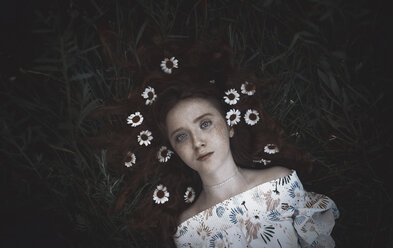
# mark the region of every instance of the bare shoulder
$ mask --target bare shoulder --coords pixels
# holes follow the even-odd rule
[[[179,219],[179,224],[183,223],[185,221],[195,215],[199,213],[203,207],[204,207],[201,198],[203,197],[198,197],[196,201],[189,207],[180,214]]]
[[[179,217],[179,224],[183,223],[184,221],[188,219],[194,215],[195,215],[194,213],[196,212],[194,207],[192,206],[190,206],[190,207],[181,213]]]
[[[277,166],[266,169],[260,170],[253,170],[245,169],[244,172],[246,176],[247,177],[251,187],[267,182],[280,178],[284,177],[292,173],[293,172],[289,169],[285,167],[280,166]]]

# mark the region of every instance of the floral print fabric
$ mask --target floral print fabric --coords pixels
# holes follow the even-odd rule
[[[298,247],[334,247],[335,243],[330,235],[337,218],[339,217],[339,212],[334,202],[328,197],[324,195],[305,191],[294,169],[290,175],[268,182],[264,183],[215,205],[197,214],[180,224],[174,237],[175,244],[179,247],[228,247],[267,247],[271,248]]]

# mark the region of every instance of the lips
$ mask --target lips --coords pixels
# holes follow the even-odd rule
[[[210,155],[211,155],[215,152],[211,152],[207,153],[198,157],[197,159],[198,161],[202,161],[210,157]]]

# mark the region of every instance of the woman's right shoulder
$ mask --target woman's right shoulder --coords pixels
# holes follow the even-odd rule
[[[185,221],[193,216],[192,212],[193,213],[194,212],[192,208],[193,208],[192,206],[190,207],[181,213],[179,217],[179,221],[178,223],[179,225]]]
[[[203,207],[201,201],[201,197],[199,196],[195,202],[196,203],[194,203],[180,214],[179,219],[179,224],[183,223],[183,222],[199,213]]]

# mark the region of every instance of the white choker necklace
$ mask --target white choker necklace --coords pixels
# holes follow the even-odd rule
[[[236,172],[236,173],[230,177],[226,179],[222,182],[218,184],[209,186],[210,185],[203,185],[203,188],[206,189],[214,189],[218,188],[222,186],[228,182],[233,180],[239,173],[240,172],[238,168]]]

